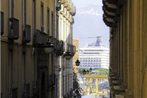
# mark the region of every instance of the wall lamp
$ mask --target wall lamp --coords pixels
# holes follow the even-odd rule
[[[75,63],[77,67],[78,66],[80,65],[80,61],[77,59]]]
[[[70,59],[73,57],[76,51],[76,47],[75,46],[71,44],[67,44],[66,47],[66,51],[64,55],[65,58],[69,60]]]

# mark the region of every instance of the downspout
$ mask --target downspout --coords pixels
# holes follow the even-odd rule
[[[13,48],[14,42],[12,39],[8,39],[8,58],[9,72],[9,80],[10,78],[9,85],[10,85],[9,92],[9,96],[7,97],[11,97],[12,95],[12,90],[13,76],[13,50],[14,46]],[[13,18],[14,16],[14,1],[13,0],[9,0],[9,5],[8,7],[9,11],[8,9],[9,13],[9,18]],[[10,27],[11,24],[9,22],[8,26],[9,28],[8,29],[8,33],[10,33],[11,32]]]
[[[25,33],[26,19],[26,0],[23,0],[22,3],[22,10],[23,8],[22,14],[22,18],[23,18],[22,22],[22,26],[23,30],[22,29],[23,34],[22,47],[23,60],[24,74],[23,72],[24,76],[24,88],[23,97],[29,96],[27,95],[26,94],[27,90],[26,92],[26,47],[25,38],[24,40],[25,35],[26,31]]]
[[[57,94],[56,98],[62,98],[62,86],[63,88],[62,83],[62,70],[63,72],[62,65],[63,64],[62,60],[63,62],[62,57],[63,59],[62,55],[56,58],[58,58],[58,62],[60,63],[56,64],[59,66],[55,66],[58,68],[56,68],[57,82],[57,87],[56,85],[57,89]],[[55,19],[56,23],[56,36],[58,40],[61,40],[62,39],[59,33],[60,31],[62,34],[61,30],[60,26],[59,28],[60,22],[59,23],[60,20],[59,15],[60,15],[59,11],[61,10],[61,4],[60,0],[55,0],[55,8],[56,12],[55,10],[56,20]]]

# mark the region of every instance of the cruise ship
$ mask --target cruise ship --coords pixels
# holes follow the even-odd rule
[[[79,49],[79,59],[81,63],[80,62],[80,67],[83,68],[103,68],[108,69],[109,67],[109,48],[104,46],[102,43],[102,38],[99,36],[98,35],[96,42],[95,42],[91,44],[89,44],[85,47]]]

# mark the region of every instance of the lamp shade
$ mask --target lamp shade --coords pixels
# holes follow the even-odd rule
[[[75,63],[77,67],[78,66],[80,65],[80,61],[77,59]]]

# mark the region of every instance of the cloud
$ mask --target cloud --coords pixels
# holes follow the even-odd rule
[[[79,47],[84,47],[85,45],[86,44],[93,41],[95,39],[88,39],[87,38],[87,37],[102,36],[104,40],[103,42],[105,46],[109,46],[109,30],[104,23],[102,17],[103,12],[102,7],[102,0],[85,0],[87,1],[83,0],[72,0],[75,1],[75,5],[77,6],[76,9],[76,14],[74,18],[75,18],[75,23],[73,29],[73,33],[74,31],[73,35],[74,37],[79,39],[80,43],[79,41]],[[85,39],[81,39],[84,37],[87,39]]]
[[[102,10],[101,6],[95,5],[89,5],[78,9],[77,14],[78,15],[91,15],[98,16],[102,16],[103,11]]]
[[[82,11],[77,12],[77,15],[89,15],[102,16],[102,13],[100,13],[92,8],[91,9]]]

